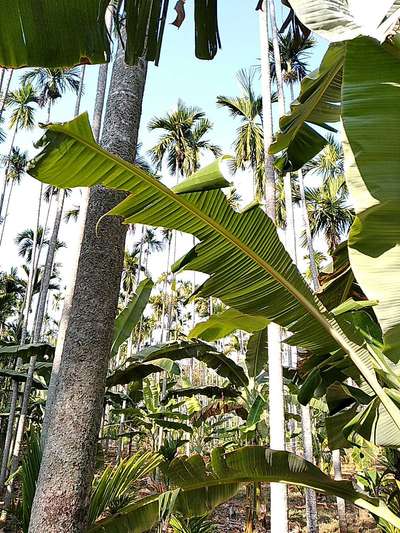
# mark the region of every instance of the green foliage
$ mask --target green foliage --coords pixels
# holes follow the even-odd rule
[[[127,505],[132,499],[134,495],[134,484],[137,480],[145,477],[153,471],[160,465],[162,458],[160,455],[149,452],[138,452],[132,456],[123,460],[114,468],[109,466],[103,471],[99,478],[94,481],[89,510],[89,524],[92,524],[106,511],[114,514]]]

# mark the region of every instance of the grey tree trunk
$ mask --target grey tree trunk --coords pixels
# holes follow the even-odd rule
[[[3,114],[10,86],[13,75],[14,70],[10,70],[9,78],[8,78],[7,82],[3,95],[2,101],[0,107],[0,120]]]
[[[4,77],[6,69],[2,67],[1,69],[0,67],[0,92],[1,94],[1,90],[3,85]]]
[[[336,498],[337,504],[338,515],[339,525],[339,529],[340,533],[347,533],[348,531],[347,525],[346,510],[345,500],[341,498]],[[342,480],[341,461],[340,450],[332,450],[332,458],[334,473],[334,480]]]
[[[96,448],[101,420],[105,383],[121,277],[126,229],[117,218],[104,219],[96,232],[96,225],[100,217],[111,209],[125,196],[121,193],[96,186],[89,193],[79,258],[74,280],[65,303],[57,351],[62,363],[53,369],[56,394],[52,403],[48,407],[50,411],[47,437],[31,517],[29,533],[80,533],[85,531],[87,510],[94,469]],[[120,46],[114,63],[101,144],[108,150],[126,160],[133,162],[135,157],[147,66],[142,60],[137,67],[126,66],[123,59],[125,51]]]
[[[9,165],[10,161],[8,161],[5,171],[4,176],[4,181],[2,191],[0,197],[0,219],[3,208],[4,200],[6,191],[7,183],[7,176],[9,168]],[[15,126],[13,134],[9,151],[8,155],[10,158],[15,142],[16,135],[17,133],[18,127],[17,125]]]
[[[10,202],[13,189],[15,182],[15,180],[11,180],[6,206],[2,223],[0,238],[0,248],[3,240],[6,223],[9,211]]]
[[[34,326],[33,338],[33,342],[38,342],[41,337],[47,297],[49,288],[57,244],[60,225],[61,225],[62,215],[65,197],[65,190],[58,190],[57,199],[56,211],[52,233],[49,243],[47,253],[40,289],[37,307],[37,314]]]
[[[263,112],[264,151],[265,169],[265,190],[266,212],[271,219],[275,222],[275,176],[272,158],[269,154],[269,148],[272,142],[273,134],[271,95],[271,82],[269,56],[268,4],[265,0],[259,13],[260,31],[261,73]],[[270,380],[269,401],[270,427],[270,448],[285,450],[285,431],[284,408],[283,377],[280,326],[271,323],[268,327],[268,360]],[[287,533],[287,488],[284,484],[271,483],[270,488],[271,533]]]
[[[75,105],[74,116],[76,116],[79,114],[80,110],[82,94],[83,94],[84,82],[85,72],[86,66],[82,64],[81,71],[79,88],[77,96]]]
[[[308,406],[301,406],[302,433],[303,439],[304,457],[308,462],[314,463],[312,436],[312,425],[310,407]],[[311,489],[306,489],[306,514],[308,533],[318,533],[319,530],[318,523],[316,492]]]

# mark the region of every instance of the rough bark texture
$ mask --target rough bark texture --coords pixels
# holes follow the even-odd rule
[[[93,474],[96,448],[101,419],[105,380],[112,338],[113,324],[115,318],[123,260],[125,229],[117,218],[105,218],[96,231],[96,225],[100,217],[121,200],[121,193],[104,189],[97,186],[90,190],[80,252],[73,288],[63,312],[60,348],[61,360],[58,374],[53,379],[56,383],[56,392],[48,427],[48,433],[31,518],[29,533],[80,533],[85,531],[88,501]],[[106,149],[129,161],[133,161],[135,156],[146,74],[146,65],[142,62],[136,67],[129,67],[124,64],[121,47],[114,63],[105,119],[102,144]]]

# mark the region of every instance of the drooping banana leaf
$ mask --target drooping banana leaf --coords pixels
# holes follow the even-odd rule
[[[277,135],[275,141],[271,146],[270,153],[276,154],[284,150],[283,155],[277,160],[276,165],[284,172],[294,171],[300,168],[320,151],[326,144],[326,139],[315,129],[311,125],[320,127],[328,131],[336,131],[332,125],[339,121],[341,108],[340,104],[343,66],[345,50],[345,46],[341,43],[330,45],[323,59],[319,68],[303,79],[299,97],[291,105],[290,113],[280,118],[280,130]]]
[[[102,63],[110,61],[110,36],[105,23],[105,15],[109,0],[62,0],[42,2],[35,0],[3,0],[1,8],[6,16],[2,16],[0,22],[0,33],[2,37],[0,45],[0,65],[9,68],[19,68],[28,66],[53,67],[65,67],[83,63],[88,64]],[[158,62],[170,4],[169,0],[153,0],[152,2],[140,0],[125,0],[124,5],[127,37],[125,51],[125,59],[128,65],[135,65],[140,57],[144,57],[148,60]],[[201,59],[213,59],[220,45],[217,10],[217,0],[195,0],[195,55]]]
[[[255,332],[249,339],[246,354],[246,365],[249,377],[255,377],[260,374],[261,371],[264,370],[268,360],[268,329],[267,327],[262,330]]]
[[[141,318],[144,310],[147,304],[153,287],[152,279],[146,278],[138,285],[136,292],[128,304],[115,320],[113,341],[111,349],[111,356],[116,355],[120,346],[129,336]]]
[[[378,302],[374,309],[384,334],[385,352],[394,362],[400,361],[400,223],[400,153],[397,141],[400,134],[400,110],[398,104],[400,96],[400,60],[389,44],[382,46],[372,39],[361,38],[346,44],[346,59],[343,84],[343,122],[347,140],[344,145],[347,166],[346,179],[357,216],[351,229],[348,242],[350,262],[354,273],[367,297]]]
[[[358,332],[329,313],[309,288],[281,242],[274,224],[259,206],[254,205],[240,213],[231,208],[220,188],[228,185],[219,170],[219,160],[201,170],[171,190],[141,169],[108,153],[95,143],[86,113],[68,123],[49,125],[40,143],[42,150],[31,164],[29,172],[40,180],[59,187],[91,186],[98,184],[127,191],[132,194],[108,214],[122,216],[126,223],[140,223],[173,229],[195,235],[201,241],[174,266],[174,270],[187,269],[201,271],[210,276],[197,292],[204,297],[212,295],[221,299],[224,304],[247,314],[261,315],[297,334],[297,345],[311,351],[316,348],[327,353],[339,348],[347,353],[366,381],[380,399],[400,430],[400,411],[391,398],[386,394],[378,380],[373,368],[375,361]]]
[[[178,457],[162,468],[173,485],[181,489],[176,498],[175,510],[186,517],[200,516],[210,512],[213,508],[234,496],[244,482],[281,482],[309,487],[324,493],[341,497],[383,518],[396,527],[400,527],[400,519],[381,501],[355,489],[350,481],[334,481],[312,464],[299,457],[287,452],[270,450],[261,446],[249,446],[227,453],[221,448],[214,449],[212,455],[211,468],[207,468],[201,456],[195,454],[189,458]],[[118,514],[101,520],[90,529],[90,533],[141,533],[156,523],[159,516],[159,505],[151,497],[119,510]],[[143,517],[140,516],[140,509],[143,505]]]
[[[163,357],[176,361],[188,358],[194,358],[204,363],[222,377],[228,378],[233,385],[238,386],[247,386],[248,380],[243,368],[227,356],[222,353],[217,351],[215,347],[201,341],[192,342],[184,341],[176,341],[165,344],[143,349],[136,357],[140,357],[144,363],[150,363]]]
[[[177,375],[180,373],[179,366],[172,360],[164,358],[160,358],[151,363],[142,362],[132,363],[125,368],[117,369],[108,376],[106,382],[107,387],[112,387],[118,385],[125,385],[133,382],[137,382],[152,374],[166,371]]]
[[[205,341],[211,342],[227,336],[237,330],[242,330],[251,333],[265,328],[269,320],[262,316],[247,315],[235,309],[231,308],[226,310],[221,313],[213,315],[206,320],[202,322],[197,323],[195,327],[189,332],[188,337],[191,338],[199,338]]]

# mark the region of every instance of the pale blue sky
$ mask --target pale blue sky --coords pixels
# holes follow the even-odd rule
[[[215,126],[209,138],[215,143],[220,145],[226,153],[230,152],[236,129],[239,123],[232,119],[225,110],[216,108],[216,96],[220,94],[235,95],[239,93],[238,83],[235,77],[238,70],[257,64],[260,56],[259,46],[258,15],[255,11],[256,0],[221,0],[219,13],[222,48],[213,61],[202,61],[194,58],[194,33],[191,1],[187,1],[187,17],[183,25],[179,30],[168,24],[166,30],[161,59],[160,66],[150,65],[146,87],[140,133],[140,141],[143,145],[143,152],[156,142],[157,134],[148,132],[147,124],[154,115],[161,115],[174,108],[179,97],[189,105],[196,105],[203,109]],[[38,187],[32,178],[28,177],[16,190],[12,200],[14,208],[7,224],[5,239],[6,246],[2,249],[0,259],[0,270],[21,263],[13,240],[17,232],[34,224]],[[81,110],[87,110],[92,116],[98,66],[87,67],[86,85]],[[72,118],[74,106],[74,96],[68,95],[56,104],[52,113],[52,121],[64,121]],[[36,127],[31,133],[18,133],[17,144],[33,155],[35,151],[32,146],[32,142],[40,137],[41,133]],[[251,179],[244,174],[234,179],[243,197],[251,197]],[[313,52],[310,64],[312,68],[316,67],[326,47],[324,43],[319,42]],[[70,245],[76,234],[76,228],[70,225],[62,229],[61,238]],[[70,250],[60,251],[58,258],[68,270]],[[38,121],[45,121],[45,111],[38,111]],[[5,142],[0,148],[0,153],[6,153],[8,146]],[[76,193],[70,203],[77,203],[79,198]],[[278,17],[282,18],[282,7],[278,7]],[[18,83],[19,73],[16,73],[13,85]],[[174,20],[172,8],[168,20]]]

